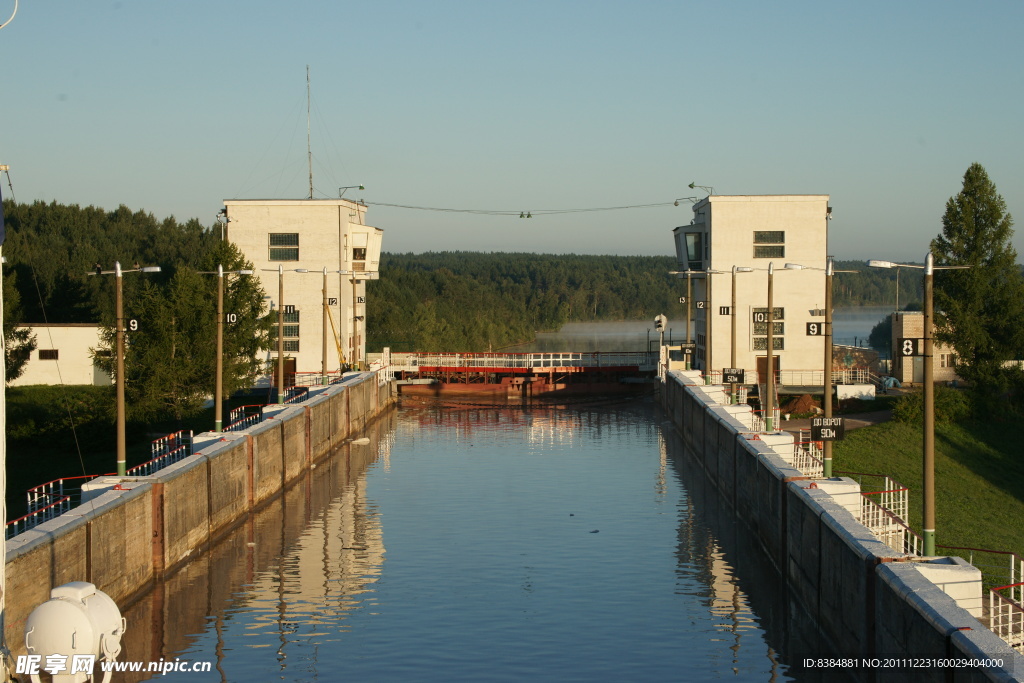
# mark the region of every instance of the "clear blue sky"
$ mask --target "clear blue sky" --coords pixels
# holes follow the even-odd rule
[[[0,34],[3,75],[0,163],[10,164],[15,198],[138,209],[211,224],[224,198],[306,197],[306,64],[312,69],[312,139],[315,197],[334,197],[340,185],[366,184],[345,196],[373,202],[462,209],[527,211],[667,203],[666,207],[530,218],[439,213],[372,206],[367,221],[385,230],[386,251],[464,250],[647,254],[672,254],[671,228],[690,221],[688,202],[672,208],[672,200],[690,195],[689,182],[714,187],[717,194],[831,194],[831,251],[838,257],[921,261],[970,162],[983,163],[1019,223],[1014,247],[1024,256],[1024,2],[566,2],[397,2],[153,0],[22,0],[17,16]],[[9,16],[13,0],[0,0],[0,15]]]

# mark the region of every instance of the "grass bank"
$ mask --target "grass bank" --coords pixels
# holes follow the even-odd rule
[[[935,452],[936,502],[936,541],[938,545],[1012,551],[1024,557],[1024,463],[1018,428],[1008,423],[967,422],[936,426]],[[847,432],[845,438],[834,445],[834,468],[839,471],[887,474],[910,488],[910,520],[912,528],[920,534],[922,515],[922,425],[892,421]]]

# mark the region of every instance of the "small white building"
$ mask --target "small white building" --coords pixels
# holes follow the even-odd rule
[[[275,313],[278,306],[284,306],[284,348],[286,372],[320,372],[325,355],[323,351],[325,335],[327,340],[327,372],[337,371],[342,363],[365,366],[366,321],[365,280],[377,279],[383,230],[365,224],[366,204],[346,199],[234,199],[225,201],[225,238],[234,243],[252,263]],[[276,341],[267,352],[266,360],[277,363]],[[280,300],[279,285],[283,282],[284,297]],[[325,322],[325,303],[330,314]],[[326,298],[323,291],[326,270]]]
[[[693,204],[693,222],[673,229],[679,271],[691,271],[692,340],[696,342],[693,367],[706,372],[710,367],[716,378],[723,368],[734,367],[746,370],[746,383],[763,382],[767,368],[767,307],[769,263],[773,265],[774,346],[777,370],[784,384],[819,384],[823,383],[825,276],[828,217],[831,211],[828,195],[789,195],[727,196],[711,195]],[[733,266],[755,270],[736,274],[736,336],[732,337]],[[680,295],[686,294],[685,275],[680,275]],[[806,266],[804,270],[786,269],[786,263]],[[733,344],[736,351],[736,366],[731,363]]]
[[[26,326],[36,338],[37,348],[32,352],[22,375],[10,383],[11,386],[44,385],[110,385],[112,380],[110,375],[96,366],[92,355],[94,349],[102,349],[103,345],[100,335],[100,326],[92,323],[73,323]]]

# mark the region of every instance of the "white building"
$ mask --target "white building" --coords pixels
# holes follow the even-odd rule
[[[377,278],[383,230],[365,224],[366,204],[346,199],[262,200],[225,200],[226,238],[235,244],[252,263],[273,308],[284,304],[284,347],[286,372],[321,372],[324,356],[325,334],[327,372],[336,372],[341,364],[364,365],[366,336],[365,280]],[[277,362],[276,341],[267,354],[267,361]],[[329,316],[325,324],[324,273],[326,269],[326,306]],[[279,301],[279,284],[283,284],[283,300]]]
[[[111,385],[111,376],[95,365],[92,355],[92,349],[103,349],[99,325],[88,323],[68,324],[33,325],[28,328],[36,338],[37,348],[32,352],[22,375],[10,383],[11,386],[44,385]]]
[[[693,367],[703,371],[712,370],[716,380],[723,368],[734,367],[746,370],[746,383],[763,382],[767,366],[767,327],[768,267],[773,264],[774,345],[777,370],[783,383],[808,385],[823,383],[824,339],[823,334],[827,240],[828,195],[711,196],[694,204],[692,223],[673,230],[680,271],[704,271],[691,274],[693,317],[691,337],[696,343]],[[736,339],[732,340],[732,267],[755,269],[736,274]],[[787,270],[786,263],[807,266],[802,270]],[[685,294],[685,275],[681,275],[680,293]],[[733,343],[736,349],[736,366],[731,361]]]

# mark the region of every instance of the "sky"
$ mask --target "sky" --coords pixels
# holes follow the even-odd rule
[[[366,222],[384,230],[384,250],[398,252],[453,250],[640,255],[673,254],[671,228],[691,222],[690,201],[673,201],[713,191],[717,194],[830,194],[830,250],[836,258],[921,261],[969,164],[981,162],[1018,221],[1024,221],[1024,40],[1024,2],[614,2],[554,0],[404,2],[153,0],[20,0],[15,17],[1,32],[0,163],[8,164],[14,199],[139,210],[212,225],[224,199],[308,197],[306,66],[311,78],[310,121],[314,198],[337,197],[341,186],[365,185],[344,195],[370,204]],[[1024,256],[1024,225],[1019,224],[1013,247]],[[14,0],[0,0],[1,22],[14,10]],[[587,209],[545,216],[543,210]],[[13,194],[3,176],[3,196]]]

